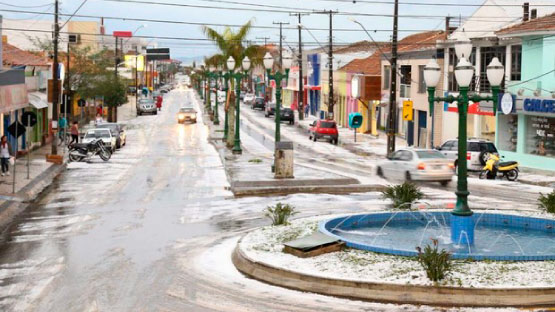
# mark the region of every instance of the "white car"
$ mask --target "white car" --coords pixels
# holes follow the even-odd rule
[[[398,150],[385,160],[378,163],[377,170],[377,175],[381,177],[400,179],[407,181],[421,181],[440,182],[444,187],[451,181],[454,174],[454,166],[453,161],[444,156],[443,154],[435,150],[425,149],[407,149]]]
[[[245,96],[243,100],[243,103],[249,105],[253,102],[255,98],[254,94],[250,93],[246,93],[248,94],[245,94]]]
[[[487,140],[471,138],[467,140],[467,167],[469,171],[481,171],[485,164],[488,158],[488,154],[492,153],[499,157],[498,152],[493,142],[487,141]],[[458,140],[447,140],[441,147],[435,148],[448,158],[454,160],[455,166],[457,166],[458,148]]]
[[[82,143],[89,143],[97,139],[101,139],[106,147],[110,152],[114,152],[116,149],[116,137],[112,135],[110,129],[106,128],[96,128],[87,130],[82,140]]]

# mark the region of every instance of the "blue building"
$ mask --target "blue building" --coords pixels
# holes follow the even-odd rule
[[[321,90],[320,79],[320,71],[321,61],[320,56],[317,52],[313,54],[307,54],[307,86],[305,86],[308,92],[308,102],[309,114],[315,116],[320,117]]]

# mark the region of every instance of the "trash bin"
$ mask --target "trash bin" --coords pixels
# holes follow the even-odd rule
[[[275,147],[274,164],[274,178],[294,178],[294,161],[293,146],[293,142],[277,142]]]

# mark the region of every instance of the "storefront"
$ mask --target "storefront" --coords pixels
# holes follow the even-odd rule
[[[549,98],[523,97],[513,98],[513,104],[506,96],[500,105],[500,109],[497,118],[496,145],[501,154],[505,156],[505,160],[517,160],[522,166],[555,171],[555,99]]]

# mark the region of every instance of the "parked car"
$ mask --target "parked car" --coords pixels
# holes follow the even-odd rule
[[[96,128],[101,129],[106,128],[110,130],[112,135],[116,138],[116,148],[120,148],[124,145],[126,145],[126,133],[122,125],[115,123],[103,123],[96,126],[98,127]]]
[[[338,131],[337,126],[335,121],[331,120],[315,120],[311,125],[309,132],[309,139],[316,141],[319,139],[324,139],[329,140],[330,143],[337,145],[338,141]]]
[[[454,163],[437,150],[425,149],[407,149],[399,149],[385,160],[378,163],[377,170],[377,175],[381,177],[403,179],[407,181],[421,181],[440,182],[444,187],[451,181],[454,174]]]
[[[251,109],[256,109],[265,110],[266,104],[265,99],[262,97],[255,97],[251,103]]]
[[[111,129],[101,128],[93,128],[95,129],[90,129],[86,131],[84,136],[81,142],[87,144],[97,139],[101,139],[106,149],[107,148],[112,154],[116,149],[116,137],[112,135]]]
[[[275,114],[276,104],[277,103],[270,102],[266,102],[265,105],[265,117],[267,117],[267,118]]]
[[[285,121],[289,122],[290,126],[294,124],[294,113],[292,109],[290,108],[282,108],[280,111],[280,119],[282,122]]]
[[[481,139],[467,139],[467,169],[473,171],[480,171],[484,166],[488,158],[488,154],[492,153],[499,157],[499,154],[493,142]],[[442,146],[436,148],[439,152],[454,162],[455,167],[457,166],[458,148],[458,140],[447,140]]]
[[[242,100],[244,104],[248,105],[252,105],[252,103],[255,99],[255,98],[254,94],[250,93],[246,93]]]
[[[137,102],[136,106],[137,112],[137,116],[139,116],[145,114],[145,113],[157,115],[157,109],[156,104],[154,100],[150,98],[146,98],[148,99],[141,99]]]
[[[188,122],[196,123],[197,115],[197,113],[195,109],[191,107],[181,107],[177,115],[178,124],[179,123],[185,123],[185,121],[190,121]]]

